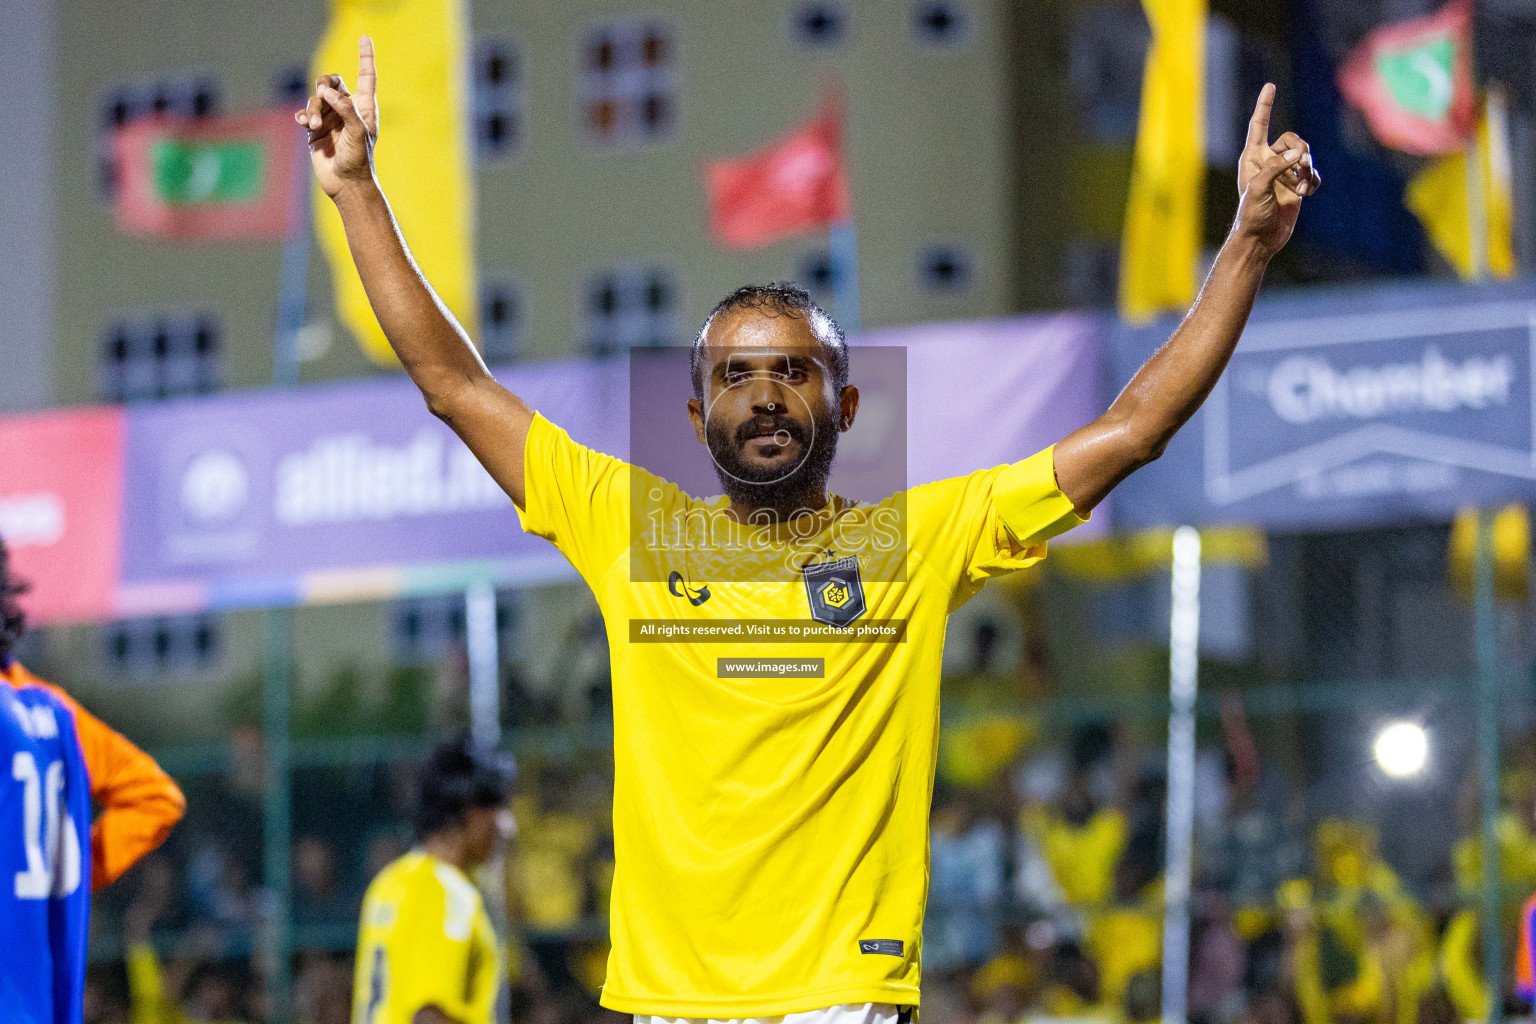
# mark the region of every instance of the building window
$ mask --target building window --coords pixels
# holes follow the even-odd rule
[[[972,19],[967,5],[957,0],[916,0],[911,9],[913,35],[918,44],[925,47],[953,47],[969,40],[972,27]]]
[[[219,83],[207,77],[180,76],[146,84],[138,84],[113,89],[103,98],[98,139],[98,180],[104,196],[110,199],[115,196],[118,177],[112,142],[112,132],[137,120],[148,117],[190,119],[217,114],[220,107]]]
[[[512,43],[504,39],[482,41],[476,48],[474,87],[474,124],[476,155],[484,160],[511,156],[521,144],[523,130],[523,93],[521,60]]]
[[[215,614],[194,615],[127,620],[111,623],[104,630],[104,659],[108,667],[118,675],[136,678],[147,678],[206,671],[217,664],[222,648],[222,619]]]
[[[186,316],[125,319],[112,324],[104,333],[101,346],[101,396],[104,401],[115,403],[154,400],[186,395],[204,394],[217,390],[222,382],[221,337],[217,320],[208,314]]]
[[[433,664],[456,652],[464,652],[466,643],[466,599],[462,593],[445,594],[402,599],[395,603],[393,627],[395,654],[400,661],[409,664]],[[503,660],[511,649],[517,620],[517,593],[513,590],[496,590],[496,616],[499,647]]]
[[[839,280],[837,268],[828,249],[817,249],[803,256],[799,262],[796,277],[819,304],[827,308],[833,300]]]
[[[848,12],[845,4],[826,0],[814,0],[795,4],[792,9],[792,29],[795,40],[807,48],[830,48],[841,44],[847,36],[848,22]]]
[[[920,254],[918,262],[918,276],[925,289],[934,292],[958,292],[967,289],[971,278],[971,261],[967,252],[961,247],[952,245],[937,245],[929,248]]]
[[[1262,77],[1265,64],[1263,50],[1245,54],[1242,38],[1233,23],[1219,14],[1212,13],[1207,17],[1205,39],[1205,92],[1204,96],[1206,161],[1209,166],[1237,166],[1246,133],[1246,123],[1249,115],[1244,92],[1239,85],[1240,75],[1245,69],[1257,73],[1259,83],[1269,79]]]
[[[595,277],[587,284],[583,313],[585,343],[588,354],[597,357],[613,356],[631,347],[662,346],[677,343],[678,288],[671,274],[664,269],[653,268],[613,271]]]
[[[208,79],[199,78],[158,83],[150,89],[150,113],[156,116],[182,118],[187,119],[212,115],[218,112],[219,102],[219,92],[216,83]]]
[[[311,86],[306,67],[292,66],[281,70],[273,79],[273,97],[277,102],[292,105],[296,110],[307,102]]]
[[[675,36],[671,27],[663,22],[648,20],[625,20],[600,26],[587,35],[582,55],[581,86],[582,119],[587,137],[603,145],[636,145],[670,137],[677,122],[679,78]]]
[[[1139,6],[1096,2],[1074,10],[1068,42],[1068,79],[1082,125],[1091,140],[1112,145],[1134,142],[1138,121],[1143,69],[1151,32]]]
[[[500,281],[482,283],[480,316],[483,356],[489,364],[514,362],[523,355],[523,306],[521,294],[511,282]]]
[[[1070,243],[1064,267],[1063,289],[1068,304],[1080,306],[1101,306],[1113,304],[1116,300],[1119,272],[1119,248],[1118,243],[1079,239]]]

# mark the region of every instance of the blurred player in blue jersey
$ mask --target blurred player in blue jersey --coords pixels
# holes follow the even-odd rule
[[[163,839],[185,809],[181,792],[152,759],[87,712],[63,692],[29,674],[11,655],[26,626],[17,598],[26,588],[10,576],[8,551],[0,539],[0,1019],[19,1024],[73,1024],[81,1019],[90,892],[114,879]],[[92,799],[103,807],[93,828]]]
[[[63,1024],[81,1019],[90,887],[90,852],[87,845],[91,812],[88,774],[70,709],[54,694],[41,686],[0,686],[0,855],[0,948],[5,951],[0,967],[0,1006],[4,1006],[6,1019],[39,1024]]]

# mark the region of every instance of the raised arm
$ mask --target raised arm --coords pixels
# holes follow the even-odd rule
[[[1315,194],[1321,183],[1306,143],[1290,131],[1271,144],[1267,136],[1276,87],[1268,83],[1260,93],[1239,166],[1240,205],[1234,224],[1190,312],[1168,341],[1140,368],[1106,413],[1061,441],[1055,451],[1057,483],[1079,512],[1087,512],[1133,471],[1160,456],[1170,439],[1201,405],[1223,371],[1240,338],[1270,259],[1287,243],[1294,228],[1303,197]]]
[[[374,174],[372,154],[379,130],[376,96],[377,75],[372,40],[361,38],[357,94],[349,93],[339,75],[331,74],[317,80],[315,94],[295,119],[307,129],[312,165],[322,189],[334,201],[341,216],[352,257],[378,321],[408,374],[420,389],[431,412],[449,424],[519,507],[524,505],[523,450],[533,413],[528,405],[497,382],[485,366],[466,333],[432,289],[413,260]],[[461,111],[445,111],[447,117],[461,116]]]

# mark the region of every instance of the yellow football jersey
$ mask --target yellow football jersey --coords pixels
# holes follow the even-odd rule
[[[354,1024],[410,1024],[417,1011],[432,1004],[462,1024],[491,1024],[499,979],[497,941],[477,887],[460,869],[417,849],[389,864],[370,884],[362,906],[355,973],[353,1013]]]
[[[601,1003],[617,1011],[668,1016],[734,1018],[777,1015],[850,1003],[917,1005],[921,927],[928,880],[928,819],[937,749],[940,669],[947,616],[995,575],[1026,567],[1045,557],[1045,540],[1083,522],[1055,483],[1052,448],[1014,464],[917,487],[872,507],[835,498],[817,519],[751,528],[714,516],[709,550],[657,542],[645,526],[723,510],[727,500],[701,501],[641,470],[576,443],[542,416],[536,416],[526,441],[524,530],[552,540],[592,588],[606,621],[613,679],[615,780],[613,826],[616,866],[610,905],[612,949]],[[723,640],[657,639],[658,619],[738,631],[743,620],[810,623],[813,618],[844,624],[901,623],[900,641],[838,637],[833,642],[753,639],[728,631]],[[719,658],[821,658],[820,678],[729,676]],[[845,541],[870,535],[870,523],[904,523],[905,544],[892,549]],[[757,580],[739,570],[742,559],[791,568],[780,577]]]

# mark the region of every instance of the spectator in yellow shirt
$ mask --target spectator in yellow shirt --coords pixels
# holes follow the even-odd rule
[[[154,858],[144,865],[139,890],[125,914],[124,921],[130,1024],[232,1024],[239,1019],[240,990],[226,969],[204,957],[217,941],[217,932],[205,928],[185,935],[177,954],[164,969],[151,941],[154,924],[169,907],[175,895],[175,876],[166,861]]]
[[[1114,897],[1115,872],[1129,841],[1129,823],[1126,811],[1135,774],[1130,749],[1122,736],[1114,737],[1114,792],[1108,804],[1101,804],[1094,796],[1090,772],[1098,758],[1091,748],[1100,730],[1084,730],[1074,741],[1073,762],[1061,799],[1051,806],[1026,808],[1022,815],[1021,827],[1039,846],[1067,903],[1081,908],[1105,905]]]

